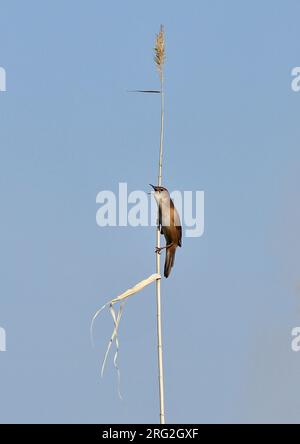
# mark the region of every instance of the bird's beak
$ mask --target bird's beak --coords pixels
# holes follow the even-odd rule
[[[157,189],[157,187],[151,184],[149,184],[154,190],[155,192]]]

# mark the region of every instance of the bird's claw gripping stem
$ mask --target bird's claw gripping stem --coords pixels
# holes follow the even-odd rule
[[[166,245],[167,246],[161,247],[156,247],[155,252],[156,253],[160,254],[161,252],[161,250],[166,249],[166,250],[172,246],[173,246],[174,243],[172,241],[171,243]]]

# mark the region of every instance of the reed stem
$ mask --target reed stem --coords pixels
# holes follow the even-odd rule
[[[159,390],[160,414],[160,424],[165,424],[164,390],[163,348],[162,343],[162,327],[161,304],[161,280],[157,278],[156,283],[157,321],[157,336],[158,358],[158,368]],[[163,72],[164,50],[164,33],[162,25],[161,29],[157,38],[155,50],[156,52],[156,63],[159,69],[160,79],[161,109],[160,132],[159,166],[158,164],[158,186],[162,186],[162,176],[163,154],[164,121],[164,77]],[[160,248],[160,231],[159,222],[157,218],[156,242],[156,246]],[[156,252],[156,273],[160,274],[161,263],[160,262],[160,254]]]

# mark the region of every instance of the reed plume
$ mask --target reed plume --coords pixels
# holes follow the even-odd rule
[[[163,72],[163,67],[165,59],[165,45],[164,28],[161,24],[160,31],[157,35],[156,38],[155,49],[154,47],[155,54],[154,59],[158,70],[161,76]]]

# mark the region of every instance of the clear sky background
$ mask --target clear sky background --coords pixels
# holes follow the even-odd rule
[[[300,240],[299,235],[300,95],[291,90],[291,68],[300,65],[299,23],[300,1],[190,0],[186,2],[162,1],[32,1],[0,0],[0,63],[7,71],[7,93],[0,93],[0,325],[7,331],[7,351],[0,354],[0,422],[147,423],[158,422],[155,291],[153,285],[127,303],[120,329],[120,363],[124,401],[119,401],[111,355],[104,379],[100,378],[100,365],[112,327],[110,315],[104,312],[95,327],[96,349],[90,345],[89,324],[94,311],[109,299],[155,271],[155,228],[99,228],[96,224],[96,194],[103,189],[117,191],[119,182],[127,182],[129,190],[148,190],[148,183],[156,181],[159,133],[159,96],[126,93],[130,89],[160,87],[151,52],[161,22],[165,25],[167,43],[166,78],[166,118],[164,184],[171,190],[205,190],[205,234],[200,238],[184,238],[170,279],[162,281],[165,363],[166,415],[168,423],[237,422],[300,422],[300,353],[291,352],[291,329],[300,325]]]

